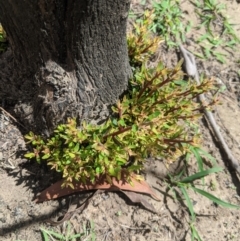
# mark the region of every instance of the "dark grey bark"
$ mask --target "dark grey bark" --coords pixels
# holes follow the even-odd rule
[[[127,87],[127,83],[131,73],[127,53],[126,30],[127,17],[130,4],[130,0],[0,0],[0,20],[7,34],[12,49],[1,58],[0,65],[0,99],[11,100],[15,105],[14,110],[17,117],[26,124],[37,130],[46,134],[51,133],[56,124],[65,121],[67,117],[76,117],[80,121],[84,119],[92,122],[105,120],[109,114],[109,106],[115,102]]]

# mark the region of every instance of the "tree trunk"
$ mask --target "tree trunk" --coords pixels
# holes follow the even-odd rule
[[[127,83],[131,73],[128,58],[126,36],[126,26],[130,0],[7,0],[0,0],[0,21],[7,34],[11,49],[1,57],[0,66],[0,99],[13,102],[15,114],[24,124],[29,126],[36,131],[49,135],[57,124],[65,121],[67,117],[75,117],[80,121],[84,120],[95,123],[105,120],[110,113],[109,106],[115,102],[127,87]]]

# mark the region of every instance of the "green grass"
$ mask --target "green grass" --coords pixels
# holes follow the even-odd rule
[[[225,4],[221,4],[216,0],[195,0],[191,2],[195,7],[195,11],[199,18],[201,25],[195,29],[199,29],[203,28],[205,30],[205,34],[199,37],[196,41],[202,48],[202,54],[197,55],[200,57],[207,58],[214,57],[221,62],[225,62],[225,56],[216,49],[223,48],[227,50],[232,49],[238,46],[239,47],[240,40],[235,31],[234,26],[230,23],[230,19],[225,15],[226,6]]]
[[[81,240],[90,241],[95,241],[96,239],[96,237],[94,229],[94,224],[91,220],[90,225],[89,229],[85,226],[84,225],[83,229],[82,233],[76,233],[75,234],[74,229],[70,222],[67,222],[67,224],[64,232],[57,232],[53,230],[42,228],[40,229],[42,234],[43,241],[83,241]]]
[[[66,222],[66,225],[63,226],[62,231],[57,231],[52,228],[47,228],[49,229],[44,228],[40,228],[40,230],[42,237],[42,241],[95,241],[96,239],[96,235],[94,229],[94,222],[90,221],[88,227],[86,226],[87,225],[83,226],[82,231],[81,233],[76,233],[73,226],[70,222]],[[26,241],[24,240],[15,240],[18,241]]]
[[[169,175],[169,178],[167,182],[169,188],[172,192],[173,198],[174,196],[176,201],[178,194],[180,191],[182,200],[184,200],[185,204],[188,209],[190,216],[189,224],[191,232],[191,236],[192,240],[202,241],[201,236],[198,232],[195,226],[196,222],[196,215],[192,201],[191,197],[188,190],[192,190],[196,193],[203,196],[219,206],[226,208],[240,209],[240,206],[235,205],[222,200],[220,197],[217,197],[208,192],[204,190],[207,186],[204,179],[207,176],[212,174],[217,173],[223,170],[223,168],[217,166],[214,158],[209,154],[200,148],[192,147],[192,153],[193,157],[197,160],[198,166],[198,172],[188,176],[183,177],[185,173],[187,164],[185,168],[177,175],[173,176]],[[205,169],[204,166],[203,156],[209,160],[214,167]],[[188,163],[190,156],[190,152],[186,159],[187,163]],[[201,185],[194,182],[200,180]],[[211,189],[211,182],[209,186]],[[196,186],[202,187],[200,188]]]
[[[189,15],[183,12],[181,8],[182,0],[164,0],[160,1],[153,1],[152,6],[154,17],[153,23],[150,28],[154,33],[163,37],[168,48],[177,47],[181,43],[185,43],[189,35],[193,36],[193,40],[198,47],[199,45],[199,51],[194,54],[203,60],[215,59],[223,64],[226,60],[225,54],[219,51],[220,49],[231,50],[233,51],[240,46],[240,39],[236,34],[233,23],[231,25],[231,20],[225,15],[226,5],[218,3],[218,0],[195,0],[189,1],[193,6],[198,22],[194,25],[191,19],[186,19]],[[139,16],[135,16],[137,22],[142,21]],[[133,17],[135,13],[131,12],[130,16]],[[202,35],[198,34],[201,29]],[[145,4],[144,0],[141,4]]]
[[[186,38],[186,33],[188,33],[191,29],[191,22],[189,21],[188,20],[186,25],[183,24],[184,15],[180,7],[180,2],[176,0],[163,0],[161,1],[153,2],[154,18],[153,25],[152,23],[151,29],[154,33],[158,33],[161,36],[163,36],[168,47],[178,46],[178,41],[185,42]]]

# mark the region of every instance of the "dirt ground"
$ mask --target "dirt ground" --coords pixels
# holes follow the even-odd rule
[[[178,162],[167,170],[163,163],[155,159],[148,159],[146,167],[145,176],[146,180],[161,199],[160,203],[148,197],[149,202],[156,208],[157,214],[152,213],[139,206],[131,204],[129,200],[120,193],[107,193],[96,195],[85,210],[80,214],[76,214],[71,219],[72,231],[81,232],[88,230],[82,240],[94,240],[93,233],[97,240],[147,241],[170,241],[191,240],[191,232],[189,224],[189,216],[186,205],[173,197],[163,179],[167,172],[176,173],[179,169]],[[10,117],[0,110],[0,240],[13,241],[42,241],[40,228],[50,229],[65,233],[66,225],[60,225],[52,228],[45,219],[61,216],[73,202],[83,202],[90,193],[79,194],[72,197],[37,204],[33,201],[36,195],[54,182],[57,178],[43,165],[39,165],[33,161],[25,160],[22,155],[26,149],[22,134],[17,126]],[[226,86],[226,90],[220,96],[222,104],[216,107],[214,114],[225,138],[234,156],[239,159],[240,153],[240,79],[238,72],[240,67],[237,62],[240,58],[240,50],[233,52],[228,52],[226,64],[221,64],[214,60],[204,61],[198,61],[199,72],[215,79],[217,84]],[[190,195],[194,205],[194,209],[197,215],[196,227],[203,240],[210,240],[227,241],[240,240],[240,210],[222,208],[192,191]],[[203,118],[201,123],[204,149],[214,156],[219,166],[223,167],[224,171],[217,174],[208,176],[205,180],[205,190],[226,201],[240,205],[240,178],[230,166]],[[228,5],[227,13],[235,24],[238,35],[240,38],[240,5],[235,1],[219,0]],[[177,57],[175,50],[166,52],[164,48],[160,48],[159,52],[162,59],[168,66],[176,65]],[[182,6],[188,18],[196,22],[196,17],[189,1],[185,1]],[[147,6],[142,6],[139,0],[132,0],[132,10],[137,12],[142,11]],[[192,160],[189,166],[189,174],[197,172],[195,160]],[[188,49],[195,51],[198,47],[192,41]],[[190,40],[192,36],[200,33],[192,32],[188,36]]]

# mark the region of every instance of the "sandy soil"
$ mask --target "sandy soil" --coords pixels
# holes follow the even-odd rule
[[[139,206],[131,204],[126,197],[118,193],[108,193],[96,195],[85,210],[80,214],[73,216],[70,221],[74,232],[83,232],[84,228],[90,231],[82,240],[93,240],[92,233],[96,234],[96,240],[149,241],[170,241],[191,240],[188,210],[184,202],[173,197],[172,193],[163,180],[167,172],[176,173],[181,169],[181,164],[177,163],[167,170],[163,163],[154,159],[148,159],[146,167],[145,178],[155,191],[161,198],[160,202],[148,198],[149,202],[156,208],[157,214],[152,213]],[[52,228],[45,219],[61,216],[73,202],[83,202],[89,194],[87,193],[38,204],[34,202],[35,196],[55,181],[56,177],[43,165],[24,159],[22,155],[26,149],[22,134],[19,129],[5,113],[0,111],[0,240],[13,241],[19,240],[30,241],[38,241],[42,240],[40,228],[51,229],[60,232],[65,232],[66,225],[60,225]],[[199,71],[210,77],[214,77],[217,83],[226,86],[226,91],[220,95],[222,104],[215,108],[214,114],[231,150],[237,159],[240,155],[240,110],[239,106],[240,96],[240,78],[238,73],[240,65],[235,62],[240,59],[240,50],[227,54],[227,62],[223,65],[215,61],[198,61]],[[196,227],[203,240],[212,240],[225,241],[240,240],[240,211],[221,208],[205,198],[193,192],[189,192],[194,205],[194,209],[197,215]],[[239,177],[229,165],[219,146],[204,120],[202,120],[201,126],[203,137],[203,148],[215,157],[218,165],[224,168],[223,172],[208,176],[205,180],[205,190],[226,201],[240,205],[240,188]],[[228,6],[227,13],[231,18],[232,22],[236,24],[236,30],[240,38],[240,21],[239,17],[240,5],[235,1],[220,0]],[[176,51],[165,51],[163,47],[160,51],[162,60],[168,65],[176,65],[177,57]],[[188,18],[197,21],[190,1],[185,1],[182,6]],[[146,6],[140,5],[141,0],[132,0],[132,7],[133,11],[142,11]],[[196,172],[196,161],[192,160],[189,164],[188,174]],[[197,50],[198,46],[191,43],[190,50]],[[192,35],[200,33],[191,32],[188,36],[190,40]],[[91,229],[91,222],[95,224]]]

